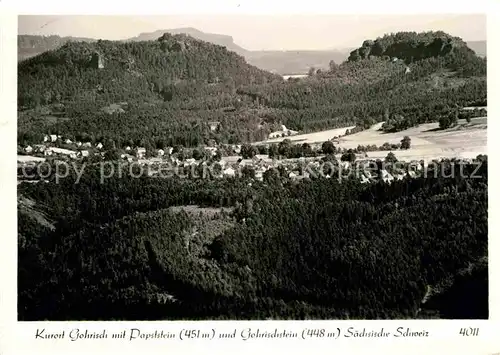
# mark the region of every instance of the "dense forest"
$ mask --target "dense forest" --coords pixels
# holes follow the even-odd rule
[[[478,57],[461,42],[450,51],[435,53],[424,48],[425,54],[409,63],[389,57],[370,55],[363,59],[347,61],[338,65],[332,62],[328,71],[316,73],[305,79],[283,81],[280,77],[248,65],[242,57],[219,46],[196,40],[188,36],[166,34],[156,41],[130,43],[103,41],[92,43],[70,42],[56,50],[47,52],[19,63],[18,118],[20,136],[33,135],[33,143],[37,143],[35,137],[50,133],[65,135],[72,139],[84,135],[93,139],[133,140],[144,139],[154,146],[158,139],[173,145],[194,146],[212,141],[228,144],[263,140],[281,124],[304,133],[352,125],[365,120],[376,122],[392,120],[396,129],[403,129],[420,123],[436,121],[463,106],[484,104],[486,100],[486,59]],[[442,32],[409,35],[405,33],[385,36],[382,42],[388,48],[394,43],[417,43],[415,51],[433,38],[445,42]],[[207,122],[220,122],[218,130],[212,131]]]
[[[434,167],[442,170],[419,178],[364,185],[353,179],[341,182],[331,179],[292,181],[269,173],[262,183],[248,178],[222,180],[133,178],[127,175],[99,181],[99,169],[88,170],[76,185],[74,176],[55,182],[19,185],[19,320],[118,319],[296,319],[324,318],[347,319],[434,318],[487,318],[487,238],[487,160],[483,157],[478,172],[475,164],[457,165],[449,161]],[[201,206],[192,213],[174,206]],[[430,288],[434,291],[429,301],[422,303]]]

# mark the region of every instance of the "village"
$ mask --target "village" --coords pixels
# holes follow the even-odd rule
[[[271,138],[267,145],[238,145],[207,147],[195,149],[184,149],[175,151],[173,147],[148,151],[143,147],[126,147],[112,159],[106,159],[108,155],[104,145],[100,142],[94,145],[90,142],[74,142],[59,135],[46,135],[40,144],[18,148],[18,169],[48,161],[59,163],[72,161],[82,163],[88,162],[93,163],[116,160],[124,164],[140,166],[148,176],[166,177],[165,172],[169,172],[168,177],[176,176],[196,178],[210,176],[216,178],[229,178],[246,177],[258,181],[264,181],[266,176],[277,176],[294,180],[314,178],[333,178],[344,179],[352,175],[362,183],[376,182],[380,179],[388,183],[408,177],[413,178],[427,172],[429,163],[437,163],[440,159],[423,160],[416,156],[412,159],[406,159],[404,163],[398,161],[393,151],[400,149],[400,145],[385,143],[379,149],[387,151],[385,158],[381,155],[376,158],[360,148],[348,149],[340,147],[340,139],[346,136],[343,129],[338,129],[329,132],[337,134],[327,141],[335,148],[331,151],[325,151],[325,143],[302,143],[301,148],[307,147],[311,154],[295,158],[288,158],[282,155],[271,155],[268,148],[275,140]],[[381,169],[376,165],[378,160],[388,166]],[[471,162],[471,158],[464,158],[462,162]],[[18,182],[26,181],[21,174]],[[280,144],[286,143],[282,138]],[[292,142],[287,138],[288,144]],[[233,153],[227,156],[227,152]],[[264,152],[268,154],[258,154]]]
[[[149,176],[161,176],[166,169],[179,176],[197,177],[210,175],[217,178],[246,176],[261,182],[269,170],[278,171],[280,176],[296,180],[317,177],[331,178],[335,175],[344,178],[356,170],[356,178],[365,184],[380,179],[386,182],[417,176],[431,163],[435,163],[443,159],[458,159],[467,163],[478,156],[486,153],[486,132],[487,118],[477,116],[472,120],[458,120],[456,126],[445,130],[437,130],[437,123],[424,124],[399,132],[388,134],[381,133],[382,121],[365,130],[356,130],[353,126],[306,134],[301,134],[282,125],[281,130],[270,133],[266,141],[232,145],[213,142],[208,146],[193,148],[176,147],[148,148],[137,146],[127,146],[121,149],[107,146],[102,142],[74,141],[61,135],[47,134],[39,144],[18,146],[18,168],[35,165],[45,161],[57,163],[66,162],[97,163],[105,161],[113,161],[145,167]],[[372,170],[377,161],[389,164],[387,168]],[[219,122],[211,122],[211,129],[216,128]],[[21,175],[20,181],[25,181]],[[400,164],[395,168],[394,163]]]

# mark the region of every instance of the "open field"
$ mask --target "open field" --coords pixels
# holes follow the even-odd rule
[[[321,143],[327,140],[329,140],[336,136],[344,135],[347,129],[351,129],[356,126],[350,126],[348,127],[340,128],[323,131],[305,134],[301,134],[293,136],[286,137],[296,144],[301,143],[307,143],[311,144],[316,143]],[[252,143],[255,144],[259,144],[278,143],[284,140],[286,138],[274,138],[263,141],[259,142]]]
[[[406,160],[421,159],[428,160],[442,158],[473,158],[480,154],[487,154],[487,120],[485,116],[480,118],[476,118],[469,124],[464,120],[459,120],[458,125],[455,127],[440,131],[438,123],[423,124],[400,132],[392,133],[384,133],[379,130],[383,123],[379,123],[368,130],[340,138],[339,146],[343,148],[355,148],[359,145],[370,145],[374,144],[380,146],[387,142],[391,144],[400,142],[405,135],[411,137],[411,148],[408,150],[402,150],[394,151],[397,158],[401,160]],[[388,151],[367,152],[369,158],[382,159],[387,155]]]
[[[369,129],[352,135],[340,137],[338,147],[343,148],[356,148],[360,145],[374,145],[378,147],[386,143],[395,144],[400,143],[404,136],[409,136],[411,140],[411,148],[407,150],[401,150],[393,151],[399,160],[429,160],[443,158],[474,158],[480,154],[487,154],[487,117],[472,118],[471,124],[459,119],[458,126],[440,131],[438,122],[419,125],[400,132],[386,133],[379,131],[384,122],[376,124]],[[344,134],[346,129],[352,129],[352,126],[342,128],[288,137],[294,144],[309,143],[321,143],[336,136]],[[388,151],[367,152],[369,158],[382,159],[386,157]],[[253,144],[278,143],[286,138],[277,138]],[[239,156],[225,157],[224,160],[231,162],[238,160]],[[268,162],[272,161],[266,156],[257,156]],[[281,161],[288,161],[291,159],[285,159]]]

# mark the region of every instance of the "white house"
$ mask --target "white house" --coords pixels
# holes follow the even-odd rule
[[[128,145],[125,149],[125,151],[130,151],[131,149],[130,145],[129,147]]]
[[[232,167],[229,167],[223,171],[223,175],[226,176],[230,177],[234,177],[236,172]]]
[[[102,149],[103,147],[103,145],[100,141],[96,146],[97,149]]]
[[[261,166],[255,170],[255,178],[260,181],[263,181],[263,175],[267,169],[268,168],[264,167]]]
[[[45,145],[41,144],[36,144],[38,145],[34,145],[34,148],[35,152],[44,152],[46,148]]]
[[[89,151],[85,150],[84,150],[80,151],[81,158],[82,157],[88,157],[89,155]]]
[[[158,149],[157,151],[157,155],[161,157],[162,156],[164,156],[165,152],[163,149]]]
[[[167,146],[166,151],[168,154],[169,155],[171,155],[173,151],[173,147],[168,147]]]
[[[24,148],[26,149],[24,149],[26,153],[30,153],[34,150],[33,149],[32,147],[28,145],[28,146]]]
[[[70,144],[73,142],[69,139],[66,139],[65,142],[66,144]]]
[[[76,142],[76,146],[78,147],[82,146],[82,142],[78,142],[80,141]]]
[[[92,146],[91,142],[86,142],[81,146],[86,147],[91,147]]]
[[[57,135],[50,135],[50,141],[53,142],[57,141],[58,138]]]
[[[69,156],[71,158],[76,158],[77,155],[75,151],[61,148],[54,147],[49,149],[52,153]]]
[[[209,122],[209,126],[211,131],[216,131],[218,129],[220,122],[216,121],[212,122]]]
[[[45,150],[44,151],[44,155],[49,156],[51,156],[53,153],[51,149],[47,149]]]
[[[46,142],[50,140],[50,136],[46,135],[45,134],[43,141],[44,142]]]
[[[128,161],[128,162],[132,162],[134,157],[132,155],[128,154],[121,154],[121,158]]]
[[[146,153],[146,149],[143,147],[138,147],[137,150],[137,156],[138,158],[142,158]]]
[[[211,154],[211,156],[214,156],[216,154],[217,148],[215,147],[205,147],[205,150]]]

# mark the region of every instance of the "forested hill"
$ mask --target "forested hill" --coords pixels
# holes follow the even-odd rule
[[[451,42],[452,50],[432,51],[433,43],[443,42],[443,38],[454,38],[442,32],[414,34],[405,32],[385,36],[374,42],[366,41],[362,51],[354,52],[349,60],[339,65],[331,63],[330,70],[312,73],[309,78],[301,80],[288,80],[286,85],[271,84],[264,86],[255,86],[241,90],[252,94],[267,106],[280,110],[287,119],[282,121],[286,126],[309,132],[329,128],[344,127],[350,124],[357,125],[361,121],[373,122],[387,121],[389,116],[399,112],[400,121],[407,122],[400,127],[408,127],[438,119],[440,115],[446,115],[451,108],[462,107],[480,102],[484,104],[487,92],[486,80],[487,60],[474,54],[460,39],[455,39]],[[412,46],[425,48],[416,61],[417,53]],[[372,48],[380,48],[378,57],[371,52]],[[405,58],[412,58],[413,52],[414,61],[405,62]],[[428,49],[418,43],[429,43]]]
[[[227,83],[235,86],[251,83],[260,84],[273,80],[281,80],[280,77],[259,69],[246,63],[243,57],[222,47],[198,40],[186,35],[175,35],[165,34],[156,41],[130,42],[98,41],[94,43],[69,42],[57,50],[49,51],[19,63],[18,68],[19,81],[18,94],[20,106],[30,107],[40,104],[49,104],[65,100],[113,102],[117,100],[160,98],[166,101],[170,99],[172,85],[198,87],[208,84]]]
[[[17,39],[18,41],[18,60],[23,60],[28,58],[50,50],[54,50],[60,47],[69,42],[94,42],[98,40],[90,38],[74,37],[61,37],[57,35],[44,36],[34,35],[18,35]]]
[[[407,63],[427,58],[445,56],[451,53],[460,51],[471,56],[475,56],[474,51],[467,47],[467,44],[461,38],[452,36],[442,31],[419,32],[401,32],[385,35],[374,40],[365,40],[361,47],[351,51],[348,61],[355,61],[365,59],[371,56],[381,57],[385,56],[393,58],[403,59]]]
[[[488,319],[488,267],[483,261],[488,251],[488,164],[484,156],[481,164],[444,163],[425,177],[364,185],[355,179],[341,183],[334,179],[318,179],[293,182],[269,173],[263,182],[246,179],[167,179],[114,174],[100,183],[98,166],[87,166],[81,180],[76,180],[76,169],[58,183],[52,177],[45,183],[19,185],[18,236],[19,291],[18,312],[20,321],[63,320],[273,319],[406,319],[411,318]],[[203,206],[193,213],[171,206]],[[226,213],[221,207],[235,207]]]
[[[240,56],[224,48],[183,35],[165,34],[160,40],[143,42],[123,42],[69,43],[60,48],[19,63],[19,97],[18,135],[30,144],[37,143],[34,133],[39,137],[52,132],[73,138],[84,135],[97,139],[166,141],[170,145],[195,146],[209,142],[233,144],[266,139],[271,132],[282,125],[304,133],[335,128],[386,121],[393,116],[406,123],[397,125],[399,129],[437,120],[453,108],[486,103],[486,59],[477,56],[467,48],[407,63],[403,60],[395,61],[386,56],[374,56],[337,65],[332,61],[329,71],[315,72],[307,79],[283,81],[281,77],[251,66]],[[218,131],[212,131],[207,122],[221,122]]]

